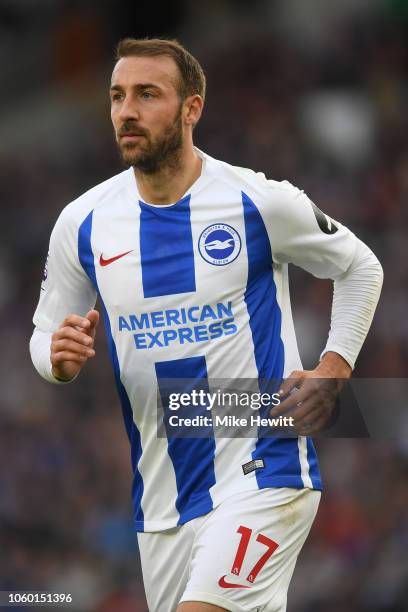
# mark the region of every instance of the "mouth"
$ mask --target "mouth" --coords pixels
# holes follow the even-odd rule
[[[127,133],[119,136],[120,141],[123,142],[135,142],[139,140],[144,137],[144,135],[135,133]]]

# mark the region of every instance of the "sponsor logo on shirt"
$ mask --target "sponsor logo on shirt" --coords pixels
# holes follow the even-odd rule
[[[216,339],[236,333],[238,328],[235,322],[231,302],[208,304],[139,313],[140,314],[118,315],[118,332],[132,332],[136,349],[164,348],[175,343],[179,345],[203,342]]]
[[[226,265],[234,261],[239,255],[241,248],[241,240],[237,231],[230,225],[222,223],[209,225],[201,234],[198,243],[200,254],[204,260],[213,265],[218,266]]]

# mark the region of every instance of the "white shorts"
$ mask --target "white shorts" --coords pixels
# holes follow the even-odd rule
[[[174,612],[181,601],[200,601],[216,605],[232,612],[284,612],[286,608],[287,591],[298,556],[313,523],[320,499],[321,492],[309,489],[269,488],[237,494],[227,499],[210,513],[192,520],[182,526],[160,532],[138,534],[144,584],[150,612]]]

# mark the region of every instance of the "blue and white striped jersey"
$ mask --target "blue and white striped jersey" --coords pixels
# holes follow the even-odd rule
[[[55,331],[70,312],[83,315],[94,306],[98,294],[101,300],[113,367],[131,447],[134,476],[133,497],[136,526],[138,531],[156,531],[170,528],[204,514],[233,493],[267,487],[322,488],[314,446],[309,438],[221,438],[169,439],[157,436],[157,391],[162,378],[207,378],[211,387],[211,379],[280,378],[301,367],[290,307],[287,265],[290,261],[321,278],[336,278],[344,274],[353,258],[357,238],[347,229],[320,212],[303,193],[288,183],[266,180],[265,175],[229,165],[198,151],[203,160],[202,174],[180,201],[168,206],[154,206],[141,201],[132,167],[92,189],[64,208],[51,235],[47,275],[33,321],[39,330]],[[241,465],[260,458],[265,466],[244,475]]]

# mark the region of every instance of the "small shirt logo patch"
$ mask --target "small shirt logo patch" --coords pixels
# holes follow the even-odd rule
[[[263,459],[255,459],[242,465],[242,467],[244,475],[246,475],[252,472],[257,469],[266,467]]]
[[[316,220],[321,231],[327,234],[331,235],[337,232],[338,228],[335,223],[331,219],[331,218],[324,213],[312,202],[311,203]]]
[[[106,266],[132,252],[133,251],[126,251],[128,252],[121,253],[110,258],[105,259],[102,253],[101,253],[99,262],[101,266]]]
[[[46,291],[47,287],[48,271],[49,254],[48,252],[44,267],[41,284],[41,289],[42,291]]]
[[[200,254],[204,260],[213,265],[220,266],[227,265],[237,258],[241,249],[241,240],[237,231],[230,225],[222,223],[218,223],[207,227],[201,234],[198,244]]]
[[[49,254],[48,254],[45,262],[42,279],[42,282],[44,282],[47,280],[48,276],[48,268]]]

